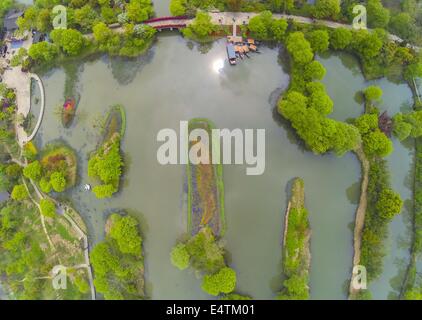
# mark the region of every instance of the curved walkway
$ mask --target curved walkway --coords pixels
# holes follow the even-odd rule
[[[30,141],[34,138],[40,127],[44,115],[45,105],[45,91],[41,80],[37,74],[25,73],[20,70],[17,66],[16,68],[10,68],[3,74],[4,83],[10,88],[15,90],[16,97],[17,113],[25,118],[28,116],[31,108],[31,79],[34,79],[40,87],[41,97],[41,111],[35,127],[32,133],[28,136],[22,125],[19,121],[16,121],[15,128],[18,142],[21,147],[26,143]]]
[[[41,97],[41,108],[37,123],[33,131],[30,136],[26,138],[26,142],[30,141],[34,138],[38,131],[41,125],[43,119],[45,108],[45,92],[43,84],[41,80],[38,75],[34,74],[30,74],[30,78],[33,78],[37,83],[40,89]]]

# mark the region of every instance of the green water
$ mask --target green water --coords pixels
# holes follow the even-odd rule
[[[412,180],[412,171],[414,152],[414,146],[413,141],[400,142],[393,137],[394,151],[387,159],[391,174],[391,181],[393,189],[400,194],[405,203],[402,213],[394,218],[390,226],[390,234],[386,244],[387,253],[384,262],[384,271],[381,277],[369,285],[374,299],[382,299],[393,298],[399,291],[404,270],[408,262],[411,232],[410,228],[409,205],[412,198],[411,186]],[[333,117],[342,120],[358,116],[363,110],[363,105],[355,93],[370,85],[379,85],[383,91],[382,101],[379,105],[380,111],[386,111],[391,116],[398,112],[406,112],[411,110],[412,96],[410,89],[406,84],[395,84],[385,79],[370,81],[365,81],[359,69],[358,63],[354,57],[346,54],[334,55],[319,59],[327,69],[327,74],[323,81],[327,87],[328,92],[335,102]]]
[[[278,49],[262,48],[262,53],[239,63],[236,67],[230,67],[226,61],[224,41],[215,42],[211,48],[201,48],[202,52],[177,35],[162,35],[147,55],[135,60],[101,58],[82,65],[78,83],[81,99],[76,120],[70,129],[63,129],[54,110],[62,105],[65,76],[62,69],[55,69],[41,76],[46,88],[46,115],[37,138],[41,145],[58,138],[65,140],[79,153],[80,182],[70,194],[89,227],[91,245],[103,237],[104,222],[107,214],[121,208],[129,210],[140,218],[145,241],[146,277],[148,294],[155,299],[177,298],[182,299],[210,298],[200,291],[200,280],[191,272],[179,272],[169,262],[169,253],[177,238],[186,231],[186,216],[183,199],[184,165],[162,166],[156,160],[157,147],[156,135],[161,128],[173,128],[178,130],[179,121],[197,117],[209,117],[219,128],[266,129],[266,170],[262,176],[246,176],[246,165],[224,165],[227,230],[224,240],[228,253],[228,261],[238,274],[237,291],[261,299],[272,299],[280,286],[281,258],[281,240],[284,213],[287,202],[286,185],[293,177],[300,176],[305,180],[306,204],[309,210],[312,230],[311,250],[312,254],[310,288],[313,299],[345,299],[344,285],[349,276],[352,259],[352,233],[349,226],[354,220],[360,175],[360,165],[352,153],[339,158],[332,155],[316,156],[305,150],[290,128],[273,109],[278,96],[288,85],[289,78],[278,61]],[[82,185],[89,182],[86,174],[88,153],[94,149],[100,137],[94,123],[114,103],[123,103],[127,112],[127,129],[123,145],[127,165],[122,191],[110,200],[100,201],[93,194],[82,190]],[[360,74],[343,66],[338,57],[333,56],[322,60],[327,69],[327,90],[335,93],[341,76],[348,76],[347,91],[333,96],[335,103],[334,117],[345,118],[359,114],[359,106],[353,103],[354,89],[366,86]],[[403,182],[410,163],[410,155],[398,148],[390,158],[393,182],[405,198],[410,195]],[[380,285],[374,284],[373,289],[380,298],[386,297],[389,279],[397,274],[393,261],[386,261],[386,274]],[[392,225],[393,243],[403,232],[403,217],[398,217]],[[220,60],[224,60],[224,68],[218,73],[213,66]],[[400,96],[396,101],[404,101],[411,95],[407,96]],[[380,84],[390,85],[384,79]]]

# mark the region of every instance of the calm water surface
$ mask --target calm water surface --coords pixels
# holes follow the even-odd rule
[[[47,112],[37,138],[41,145],[59,139],[66,141],[79,155],[79,184],[69,193],[88,225],[92,245],[102,239],[105,219],[110,212],[124,208],[140,218],[144,239],[147,291],[153,299],[185,299],[210,298],[200,290],[200,281],[193,272],[180,272],[170,264],[169,254],[176,241],[186,230],[186,212],[183,200],[184,166],[160,166],[155,158],[157,149],[156,134],[163,128],[178,129],[179,121],[197,117],[209,117],[220,128],[266,128],[266,170],[262,176],[246,176],[246,166],[224,165],[227,230],[224,240],[230,266],[236,269],[238,276],[237,291],[261,299],[271,299],[280,288],[281,256],[281,236],[283,228],[283,217],[287,202],[286,184],[298,175],[306,181],[306,205],[309,209],[312,230],[311,295],[313,299],[346,298],[344,287],[349,276],[352,259],[352,234],[350,226],[353,222],[359,190],[360,166],[353,153],[339,158],[332,155],[316,156],[305,150],[289,126],[273,111],[278,96],[288,86],[289,78],[282,68],[283,62],[278,49],[262,48],[262,54],[240,62],[236,67],[227,66],[224,41],[215,42],[212,46],[199,48],[176,35],[161,35],[152,49],[144,56],[134,60],[103,58],[81,64],[78,85],[81,96],[77,119],[70,129],[63,129],[57,112],[63,103],[65,72],[61,69],[55,69],[41,76],[46,88]],[[93,194],[82,190],[83,184],[91,182],[86,175],[88,153],[95,149],[100,137],[97,123],[114,103],[124,104],[127,114],[127,129],[123,144],[127,166],[121,192],[111,199],[103,201],[97,200]],[[327,69],[327,75],[324,81],[335,105],[332,117],[341,120],[359,115],[364,107],[356,100],[355,93],[368,85],[364,80],[354,59],[346,55],[332,55],[320,59]],[[386,298],[392,289],[390,282],[400,271],[398,260],[407,258],[406,229],[406,214],[401,214],[392,222],[388,247],[391,251],[385,260],[385,273],[370,286],[375,298]],[[395,141],[395,152],[388,158],[394,187],[407,200],[411,196],[407,181],[412,159],[412,149]],[[384,89],[384,102],[380,107],[393,114],[406,106],[412,95],[406,86],[393,84],[384,79],[374,82]],[[168,1],[154,3],[157,16],[168,15]],[[216,70],[219,61],[224,61],[224,69]]]

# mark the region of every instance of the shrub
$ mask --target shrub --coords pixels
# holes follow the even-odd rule
[[[42,214],[47,217],[54,218],[56,214],[56,207],[53,201],[49,199],[41,199],[40,204],[41,214]]]
[[[51,174],[50,181],[52,188],[57,192],[62,192],[65,190],[66,186],[66,179],[63,173],[61,172],[55,172]]]
[[[142,252],[142,240],[139,235],[138,224],[137,220],[130,216],[121,217],[120,215],[114,213],[112,227],[110,231],[110,237],[116,240],[118,246],[121,252],[124,253],[131,254],[135,256],[140,256]]]
[[[11,194],[11,198],[18,201],[21,201],[28,198],[29,195],[25,185],[21,184],[19,185],[15,185],[13,189]]]
[[[185,244],[179,243],[172,249],[171,254],[171,263],[180,270],[184,270],[185,269],[189,266],[190,256]]]
[[[202,289],[209,294],[215,296],[219,295],[220,293],[224,293],[228,294],[234,290],[236,285],[236,274],[234,270],[227,267],[225,267],[216,273],[211,275],[205,275],[203,279],[202,285]]]
[[[52,191],[52,187],[51,183],[47,179],[43,177],[40,181],[39,183],[40,189],[41,187],[42,192],[46,193],[50,193]]]
[[[40,165],[39,161],[34,161],[29,164],[23,169],[23,175],[29,179],[36,181],[38,181],[41,177],[42,172],[41,163]]]

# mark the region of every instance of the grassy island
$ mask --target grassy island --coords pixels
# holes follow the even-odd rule
[[[121,215],[113,212],[107,220],[105,229],[106,237],[104,241],[97,244],[93,249],[90,255],[95,275],[94,283],[98,292],[102,294],[106,300],[128,300],[141,299],[145,298],[144,283],[144,268],[142,244],[142,239],[139,231],[138,222],[134,217],[127,215]]]
[[[103,134],[103,142],[96,152],[91,155],[88,164],[88,175],[101,183],[93,188],[93,191],[98,198],[106,198],[110,197],[119,190],[120,180],[124,163],[121,155],[120,148],[121,140],[125,132],[126,120],[124,110],[122,106],[118,105],[111,108],[106,121]]]
[[[188,230],[194,236],[202,227],[207,226],[211,228],[215,236],[223,236],[225,229],[224,204],[224,189],[222,164],[201,164],[194,165],[190,163],[187,164],[188,194]],[[211,138],[211,130],[215,127],[213,123],[207,119],[193,119],[189,121],[189,132],[195,129],[200,128],[206,130]],[[212,160],[212,140],[209,147],[209,156]],[[192,141],[190,145],[189,149],[197,143],[202,143],[199,141]]]
[[[285,278],[282,290],[276,298],[286,300],[301,300],[309,298],[309,272],[311,255],[310,252],[310,240],[311,232],[308,217],[308,213],[305,204],[304,184],[303,180],[296,178],[292,184],[291,195],[286,212],[283,242],[283,274]]]

